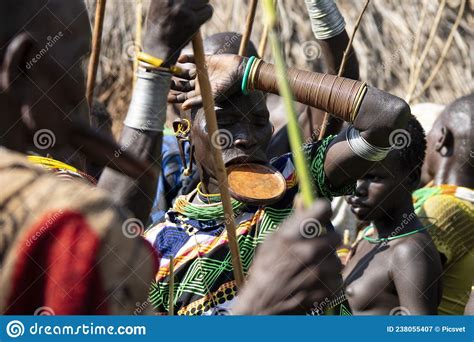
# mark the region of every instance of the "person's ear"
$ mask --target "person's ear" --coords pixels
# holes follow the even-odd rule
[[[435,150],[443,156],[445,157],[451,155],[453,150],[453,135],[451,131],[446,126],[442,126],[440,130],[440,134],[435,144]]]
[[[22,96],[22,94],[17,92],[20,90],[15,87],[15,82],[28,67],[27,58],[26,58],[33,44],[32,38],[26,33],[21,33],[13,38],[5,49],[5,54],[1,68],[0,79],[0,88],[2,92],[9,92],[13,95],[18,96]]]

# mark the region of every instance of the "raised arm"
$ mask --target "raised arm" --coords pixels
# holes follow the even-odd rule
[[[344,52],[348,45],[349,41],[349,37],[345,28],[345,24],[344,19],[337,6],[334,0],[305,0],[311,25],[319,50],[321,51],[325,66],[325,72],[334,75],[338,75],[344,56]],[[333,135],[339,133],[343,125],[343,121],[333,116],[328,116],[328,120],[325,128],[322,128],[324,111],[313,107],[307,107],[307,115],[301,115],[299,121],[306,138],[307,131],[314,139],[314,135],[318,135],[320,130],[324,129],[325,133],[324,136]],[[356,80],[359,79],[359,66],[356,54],[354,50],[351,46],[348,52],[341,76]],[[315,125],[317,134],[313,133],[314,126],[309,123],[312,122],[319,123]],[[311,125],[310,130],[304,128],[309,125]],[[311,115],[311,121],[308,119]]]
[[[169,90],[171,75],[168,68],[175,64],[183,46],[187,44],[197,30],[212,15],[212,9],[206,0],[187,1],[183,0],[163,1],[153,0],[150,5],[144,42],[144,52],[151,56],[164,60],[160,68],[147,64],[142,64],[137,73],[137,81],[120,139],[121,149],[116,151],[116,155],[126,151],[136,156],[142,160],[146,160],[159,170],[161,162],[162,131],[166,117],[166,100]],[[148,219],[156,192],[156,182],[151,182],[141,178],[135,181],[108,168],[104,172],[99,181],[99,186],[108,190],[118,202],[130,209],[138,219],[145,223]]]
[[[342,77],[294,69],[289,69],[286,76],[296,100],[303,103],[331,113],[336,117],[353,124],[346,137],[346,131],[341,132],[331,144],[325,158],[324,169],[331,188],[338,188],[354,182],[367,171],[375,161],[383,159],[389,151],[390,141],[395,130],[404,128],[410,114],[410,109],[407,103],[400,98],[361,82]],[[220,55],[208,57],[208,69],[213,87],[214,96],[218,99],[224,96],[228,97],[244,88],[251,91],[256,90],[278,94],[277,75],[274,65],[259,60],[242,87],[242,80],[250,59],[234,55]],[[194,80],[184,82],[173,82],[171,87],[184,93],[170,96],[169,102],[183,102],[183,110],[202,103],[198,89],[194,89]],[[186,62],[193,61],[191,56],[181,56],[179,61]]]

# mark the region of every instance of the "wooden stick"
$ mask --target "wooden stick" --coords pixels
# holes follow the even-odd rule
[[[173,317],[174,313],[174,257],[170,255],[169,278],[170,276],[169,287],[169,308],[168,315]]]
[[[358,17],[351,36],[349,41],[343,54],[343,57],[338,71],[338,75],[340,78],[343,74],[349,56],[349,52],[352,46],[355,35],[360,25],[363,16],[371,0],[366,0],[365,4]],[[318,139],[320,140],[324,138],[329,119],[330,114],[326,112],[324,116],[323,122],[321,128]]]
[[[239,54],[240,56],[244,56],[247,48],[248,42],[249,42],[253,26],[254,19],[255,17],[257,4],[258,0],[251,0],[251,1],[249,9],[249,13],[247,17],[246,26],[244,31],[239,49]]]
[[[431,30],[426,44],[419,59],[416,65],[415,70],[408,89],[407,94],[405,99],[407,103],[410,103],[420,76],[422,66],[426,58],[434,40],[442,15],[444,8],[446,4],[446,0],[442,0],[437,12],[434,23]]]
[[[215,175],[218,181],[226,220],[225,221],[232,261],[234,275],[238,289],[242,287],[244,282],[244,276],[236,234],[236,229],[234,219],[234,215],[232,207],[227,178],[227,174],[222,156],[222,152],[219,145],[210,143],[211,151],[215,164]],[[201,33],[198,30],[192,41],[197,71],[197,76],[201,91],[202,96],[207,128],[209,139],[219,133],[218,130],[214,104],[214,100],[205,61],[204,50]]]
[[[138,59],[136,58],[141,49],[142,39],[142,29],[143,23],[142,25],[143,4],[143,0],[136,0],[136,22],[135,37],[134,42],[135,54],[133,62],[133,86],[135,85],[138,66]]]
[[[264,57],[265,52],[268,38],[268,25],[265,24],[263,29],[259,44],[258,51],[258,53],[259,57],[263,59]]]
[[[268,26],[266,22],[264,22],[264,25],[261,38],[260,39],[258,50],[258,54],[261,59],[264,59],[264,56],[267,44],[268,38]],[[274,5],[276,11],[277,1],[277,0],[273,0]]]
[[[416,64],[416,57],[418,54],[419,45],[421,36],[422,29],[425,21],[426,16],[428,9],[428,4],[429,0],[425,0],[423,4],[422,12],[420,20],[418,24],[417,30],[416,32],[411,55],[410,64],[409,85],[412,81],[412,80]]]
[[[437,62],[430,75],[426,81],[422,86],[421,90],[417,94],[413,96],[411,100],[414,100],[420,97],[423,93],[429,87],[436,76],[438,72],[441,67],[444,60],[452,43],[453,38],[456,31],[462,19],[466,3],[466,0],[462,0],[455,22],[452,27],[448,37],[444,46],[441,53],[440,57]]]
[[[92,50],[90,59],[88,67],[88,75],[86,91],[87,100],[88,100],[89,109],[92,110],[93,99],[94,95],[94,91],[97,73],[100,54],[102,37],[103,26],[105,10],[106,6],[106,0],[97,0],[94,27],[92,41]]]
[[[268,27],[269,27],[269,37],[272,49],[278,80],[279,92],[283,99],[288,121],[287,127],[289,140],[298,177],[301,196],[303,204],[306,208],[310,207],[314,201],[314,194],[312,181],[310,175],[309,168],[302,148],[303,142],[295,108],[293,97],[288,81],[286,77],[287,73],[286,67],[283,59],[282,52],[279,40],[274,28],[276,24],[276,13],[272,0],[264,0],[264,6],[263,6]]]

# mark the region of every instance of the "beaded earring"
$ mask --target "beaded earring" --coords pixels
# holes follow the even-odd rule
[[[184,169],[183,176],[190,176],[192,172],[193,161],[194,157],[194,147],[192,143],[190,134],[191,128],[191,124],[189,120],[185,119],[178,119],[173,122],[173,128],[178,144],[181,159]],[[188,143],[190,152],[189,165],[187,163],[185,153],[185,144]]]

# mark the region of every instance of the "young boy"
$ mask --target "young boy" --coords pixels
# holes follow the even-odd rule
[[[413,116],[407,124],[406,130],[394,131],[391,140],[395,143],[394,148],[383,161],[378,163],[362,178],[358,180],[355,194],[347,198],[352,211],[359,219],[370,223],[362,232],[362,236],[353,251],[343,272],[344,284],[347,298],[354,314],[367,315],[413,315],[436,314],[441,294],[441,265],[438,252],[427,231],[428,226],[423,226],[414,212],[412,201],[412,192],[416,189],[420,179],[422,162],[425,154],[426,142],[422,127]],[[402,141],[402,145],[395,144]]]

